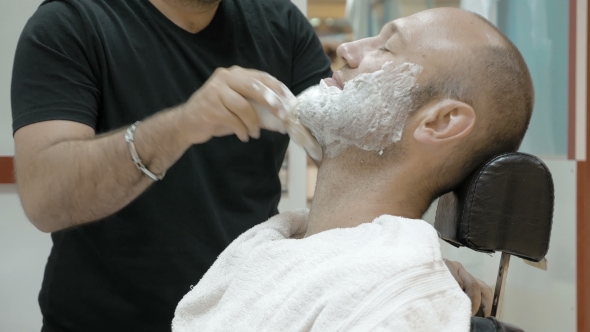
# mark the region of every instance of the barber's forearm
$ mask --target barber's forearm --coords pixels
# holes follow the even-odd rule
[[[153,180],[141,172],[132,161],[129,150],[124,138],[125,128],[114,132],[102,135],[86,140],[65,141],[53,145],[29,160],[24,170],[19,170],[17,158],[17,179],[25,211],[33,223],[43,232],[52,232],[104,218],[116,212],[127,205],[152,184]],[[139,155],[145,165],[155,174],[160,174],[177,161],[190,145],[182,140],[177,133],[177,125],[180,120],[178,112],[166,111],[158,114],[140,124],[135,132],[135,144]]]
[[[90,128],[65,129],[65,136],[59,136],[59,126],[53,127],[46,122],[44,132],[42,123],[38,128],[35,124],[20,129],[15,134],[17,182],[22,203],[28,217],[41,231],[50,232],[97,220],[113,214],[131,202],[151,184],[152,180],[137,169],[133,163],[124,138],[124,130],[96,137]],[[212,138],[235,134],[243,142],[260,136],[260,123],[250,101],[254,101],[269,109],[276,117],[284,106],[280,98],[267,98],[268,94],[285,97],[286,87],[273,77],[259,71],[237,67],[217,69],[205,84],[190,97],[187,102],[171,110],[161,112],[140,124],[135,133],[135,144],[140,158],[152,173],[159,174],[167,169],[193,144],[205,143]],[[46,137],[61,142],[54,144],[44,143]]]

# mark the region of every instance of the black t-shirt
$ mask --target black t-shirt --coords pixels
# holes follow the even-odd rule
[[[182,103],[205,82],[216,68],[236,65],[265,71],[276,77],[297,94],[330,74],[329,62],[312,28],[298,9],[288,0],[223,0],[211,24],[197,34],[189,33],[172,23],[147,0],[57,0],[44,2],[27,24],[19,42],[15,59],[12,88],[13,131],[32,123],[50,120],[68,120],[87,124],[101,133],[126,126],[159,111]],[[215,138],[207,143],[193,146],[168,171],[163,181],[157,182],[127,207],[104,220],[52,234],[53,246],[47,265],[39,301],[44,318],[44,331],[168,331],[178,302],[202,276],[227,245],[244,231],[276,214],[280,195],[279,171],[288,143],[288,136],[263,130],[261,139],[243,143],[235,136]]]

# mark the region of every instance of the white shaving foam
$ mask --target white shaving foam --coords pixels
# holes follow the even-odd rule
[[[400,140],[409,115],[411,103],[410,91],[416,84],[417,78],[423,68],[419,65],[407,62],[397,66],[389,62],[383,65],[381,70],[371,73],[364,73],[347,82],[342,91],[337,87],[327,86],[322,80],[319,86],[311,87],[298,96],[298,105],[296,111],[301,123],[309,129],[323,148],[326,156],[335,157],[352,145],[367,151],[381,151],[390,145]]]

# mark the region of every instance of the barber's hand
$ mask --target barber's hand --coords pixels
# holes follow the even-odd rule
[[[258,71],[235,66],[230,68],[217,69],[204,85],[190,97],[188,101],[176,109],[180,112],[179,130],[183,138],[191,144],[204,143],[212,138],[234,134],[241,140],[245,142],[251,138],[259,138],[261,126],[257,114],[250,101],[255,101],[267,108],[278,118],[283,106],[279,97],[284,96],[286,87],[276,79],[268,74]]]
[[[472,303],[472,314],[475,315],[481,307],[484,313],[484,317],[487,317],[491,315],[493,296],[493,292],[491,288],[481,280],[475,278],[465,270],[461,263],[444,259],[447,266],[453,276],[468,296]]]

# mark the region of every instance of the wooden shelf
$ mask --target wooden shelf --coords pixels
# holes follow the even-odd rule
[[[345,17],[346,1],[344,0],[309,0],[308,3],[307,14],[309,18],[330,18],[337,19]]]

